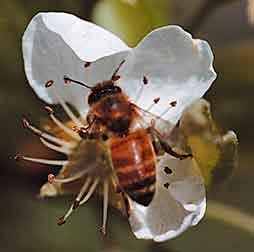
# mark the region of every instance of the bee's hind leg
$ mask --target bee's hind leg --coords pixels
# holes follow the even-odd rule
[[[162,149],[167,153],[181,160],[188,158],[192,158],[194,156],[191,153],[187,154],[181,154],[173,150],[173,148],[164,140],[162,135],[155,129],[151,127],[151,128],[148,129],[151,134],[157,138]]]
[[[191,153],[187,154],[182,154],[175,152],[172,148],[168,143],[161,139],[160,140],[160,144],[164,151],[169,154],[181,160],[188,158],[192,158],[194,156]]]

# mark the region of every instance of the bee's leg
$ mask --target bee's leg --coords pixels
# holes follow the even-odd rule
[[[187,154],[180,154],[174,151],[170,145],[165,141],[161,139],[160,140],[161,147],[165,150],[164,151],[173,156],[181,160],[186,158],[190,158],[194,156],[191,153]]]
[[[88,125],[87,125],[83,127],[75,127],[74,129],[79,135],[82,139],[90,140],[94,140],[98,139],[102,137],[102,133],[97,130],[99,129],[93,128],[91,127],[96,126],[95,123],[96,122],[98,122],[98,118],[89,114],[88,113],[87,119]]]
[[[120,191],[123,200],[124,208],[123,215],[127,217],[128,219],[130,216],[130,205],[128,199],[123,191],[121,193]]]
[[[150,133],[158,139],[160,145],[165,152],[181,160],[186,158],[190,158],[194,156],[191,153],[187,154],[182,154],[175,152],[171,146],[166,142],[156,129],[155,129],[151,127],[148,130]]]
[[[80,129],[79,132],[79,134],[82,139],[91,140],[96,140],[101,138],[102,137],[100,133],[98,132],[89,132],[86,130],[84,130]]]

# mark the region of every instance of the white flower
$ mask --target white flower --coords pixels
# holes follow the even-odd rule
[[[84,117],[89,109],[87,98],[90,90],[77,85],[64,85],[64,76],[66,75],[92,86],[100,82],[110,79],[118,68],[119,86],[128,96],[130,100],[144,110],[149,109],[154,115],[159,116],[173,124],[178,121],[183,110],[189,105],[204,95],[216,77],[212,66],[213,55],[207,42],[200,40],[192,39],[191,35],[178,26],[168,26],[157,29],[150,33],[134,48],[130,48],[122,41],[111,33],[93,24],[66,13],[39,13],[32,19],[23,36],[23,53],[26,74],[30,84],[40,98],[50,104],[60,104],[73,121],[79,127],[84,127]],[[133,232],[138,238],[151,239],[158,241],[163,241],[177,236],[189,227],[198,223],[204,215],[206,204],[204,183],[194,159],[179,160],[165,153],[157,162],[156,175],[156,191],[153,199],[148,206],[141,205],[127,197],[130,205],[129,219]],[[102,185],[104,192],[104,211],[103,228],[105,228],[107,211],[108,193],[111,187],[108,178],[109,170],[105,168],[104,173],[99,175],[94,171],[98,165],[107,166],[99,154],[104,152],[104,147],[95,142],[87,144],[87,140],[82,140],[78,134],[57,119],[52,111],[48,108],[51,119],[66,133],[71,137],[73,141],[69,141],[55,137],[39,130],[25,120],[24,125],[40,136],[41,141],[50,148],[70,156],[67,161],[46,160],[23,157],[23,159],[55,165],[65,165],[58,177],[48,176],[54,183],[45,185],[40,192],[51,196],[56,194],[61,184],[86,177],[86,179],[78,197],[79,203],[87,201],[94,191],[96,187]],[[70,109],[67,104],[71,104],[78,110],[80,117],[76,117]],[[61,222],[64,222],[77,205],[77,199]],[[174,101],[178,103],[173,109],[169,109],[169,104]],[[156,97],[160,98],[159,104],[152,104]],[[85,151],[94,156],[94,160],[88,157]],[[170,167],[170,173],[165,171],[165,167]],[[52,85],[49,89],[44,87]]]

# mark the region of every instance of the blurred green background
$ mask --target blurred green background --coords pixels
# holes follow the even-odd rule
[[[47,0],[1,0],[0,17],[0,64],[1,70],[0,79],[1,145],[0,222],[0,251],[6,252],[17,251],[95,251],[159,251],[203,251],[209,252],[220,251],[254,251],[254,237],[246,228],[224,222],[215,217],[207,216],[198,227],[193,228],[174,240],[158,245],[148,241],[135,240],[126,221],[112,209],[110,213],[107,238],[102,238],[98,230],[101,222],[101,210],[96,199],[79,210],[65,226],[58,227],[55,220],[65,212],[72,198],[67,197],[45,200],[36,199],[40,187],[47,179],[47,175],[50,171],[47,167],[30,164],[20,165],[14,162],[13,157],[18,152],[36,156],[54,157],[55,153],[50,152],[41,146],[37,138],[22,128],[21,119],[24,114],[37,123],[46,117],[43,107],[43,102],[38,100],[28,84],[24,74],[21,50],[21,36],[32,16],[41,11],[60,11],[69,12],[102,25],[122,37],[132,47],[148,32],[157,27],[168,24],[180,24],[196,37],[208,40],[215,54],[215,68],[218,74],[218,78],[206,97],[211,103],[212,114],[218,124],[225,129],[232,129],[237,133],[239,140],[239,164],[230,178],[210,189],[208,198],[234,209],[249,222],[249,230],[253,229],[254,199],[254,166],[253,144],[254,112],[254,27],[251,21],[254,15],[252,1],[220,0],[157,0],[100,0],[96,1],[74,0],[51,1]]]

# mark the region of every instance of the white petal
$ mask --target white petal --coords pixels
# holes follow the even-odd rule
[[[82,20],[70,14],[62,13],[39,13],[30,22],[23,36],[23,54],[26,74],[29,81],[39,97],[50,103],[58,103],[55,93],[62,97],[65,101],[71,103],[77,107],[81,112],[86,110],[86,102],[85,97],[89,90],[75,85],[65,86],[63,80],[63,76],[67,75],[71,78],[90,84],[94,84],[99,81],[105,80],[109,78],[120,63],[126,56],[129,49],[119,38],[107,31],[91,23]],[[50,80],[54,80],[54,85],[46,90],[45,83]],[[84,63],[98,60],[85,69]]]
[[[37,23],[39,17],[41,17],[45,26],[46,26],[48,30],[55,33],[60,36],[63,40],[77,55],[81,59],[85,61],[91,62],[101,58],[107,56],[123,51],[128,50],[128,46],[118,37],[112,33],[94,24],[87,21],[81,19],[71,14],[65,13],[50,12],[46,13],[40,13],[35,16],[32,21],[33,22]]]
[[[143,85],[142,80],[145,75],[149,83],[143,87],[143,91],[137,103],[141,108],[147,108],[152,102],[154,98],[161,97],[159,103],[153,107],[152,113],[159,115],[168,107],[170,102],[177,101],[177,105],[162,117],[174,123],[178,120],[184,108],[197,99],[203,96],[216,77],[212,64],[213,62],[213,54],[207,42],[200,40],[192,39],[191,35],[178,26],[167,26],[156,30],[147,35],[131,52],[128,57],[120,72],[122,87],[132,100],[136,98],[140,88]]]
[[[206,207],[206,203],[205,190],[202,177],[194,161],[190,159],[181,160],[175,159],[166,154],[158,164],[157,173],[157,182],[155,195],[152,201],[148,207],[143,206],[129,199],[130,205],[130,216],[129,220],[133,231],[137,238],[150,239],[159,242],[174,238],[191,226],[195,225],[203,218]],[[164,169],[166,166],[172,170],[171,174],[164,173]],[[169,184],[168,189],[163,185],[167,183]]]

